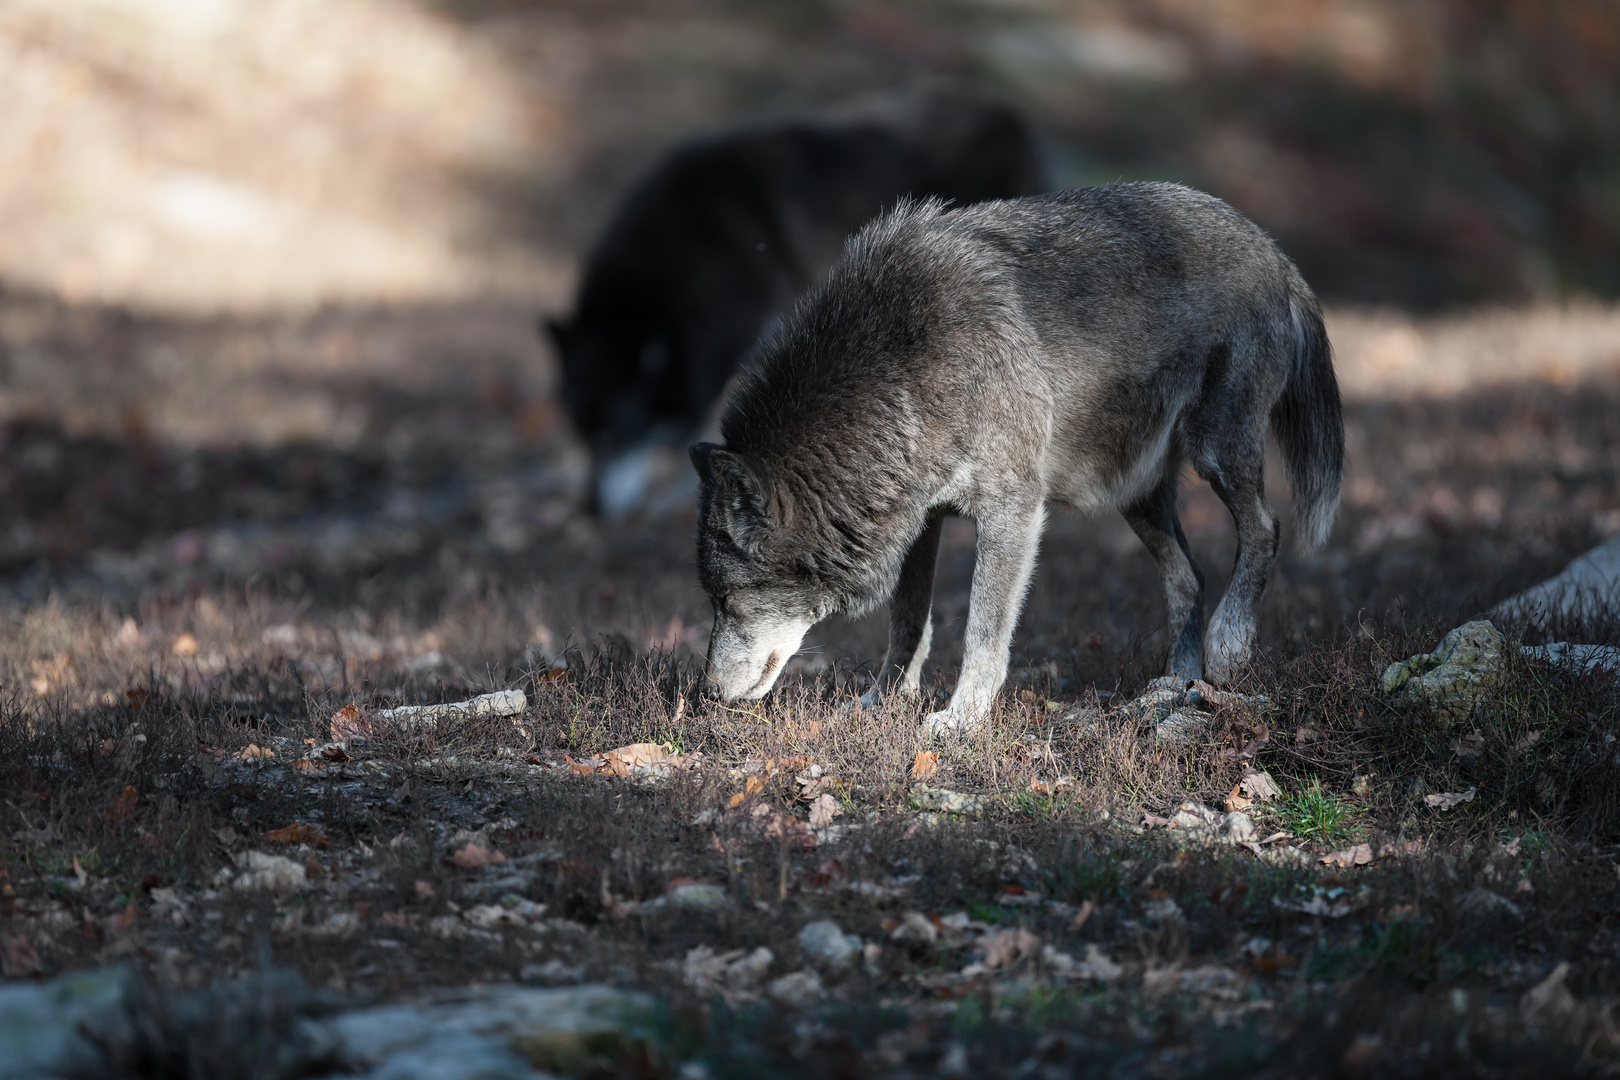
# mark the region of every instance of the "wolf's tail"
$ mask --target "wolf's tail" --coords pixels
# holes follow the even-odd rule
[[[1314,296],[1300,282],[1290,299],[1295,353],[1284,391],[1271,412],[1272,429],[1283,450],[1288,476],[1294,492],[1294,509],[1300,550],[1310,551],[1326,540],[1334,520],[1341,489],[1344,451],[1344,434],[1340,395],[1332,363],[1331,350],[1319,306]]]

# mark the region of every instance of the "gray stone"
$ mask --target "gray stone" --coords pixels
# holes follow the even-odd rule
[[[111,1071],[97,1046],[83,1034],[83,1030],[122,1026],[135,980],[126,968],[109,968],[68,974],[45,983],[16,983],[0,986],[0,1080],[71,1075],[101,1075]]]
[[[1620,647],[1555,642],[1540,646],[1524,646],[1521,651],[1526,657],[1583,674],[1589,674],[1605,671],[1620,680]]]
[[[440,1052],[429,1043],[455,1035],[476,1037],[495,1048],[513,1051],[535,1068],[566,1073],[587,1069],[595,1063],[617,1062],[622,1054],[645,1040],[645,1023],[653,1003],[647,996],[597,985],[566,989],[497,987],[423,1005],[391,1005],[355,1011],[321,1022],[336,1044],[338,1063],[351,1069],[367,1067],[378,1070],[395,1057],[408,1054],[438,1058]],[[501,1067],[506,1058],[493,1050],[484,1058],[492,1069]],[[491,1077],[511,1074],[492,1072]]]
[[[910,801],[912,807],[919,810],[955,814],[974,814],[982,812],[986,806],[985,800],[981,797],[939,788],[917,785],[911,790]]]
[[[816,966],[825,969],[836,969],[854,964],[862,954],[862,943],[859,937],[844,933],[837,923],[829,920],[821,920],[804,925],[798,936],[798,942],[807,960]]]
[[[1510,623],[1522,622],[1532,626],[1570,628],[1599,624],[1620,615],[1620,535],[1576,558],[1559,574],[1499,603],[1492,611],[1492,617]]]
[[[1505,640],[1488,620],[1475,620],[1449,631],[1432,653],[1416,655],[1388,666],[1380,679],[1383,690],[1405,706],[1418,708],[1455,723],[1467,719],[1476,705],[1487,698],[1500,680]]]

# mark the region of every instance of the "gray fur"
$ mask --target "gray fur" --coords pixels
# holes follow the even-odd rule
[[[1256,607],[1276,554],[1280,526],[1264,498],[1264,434],[1268,419],[1281,443],[1295,492],[1300,544],[1309,549],[1331,529],[1342,475],[1343,433],[1338,392],[1318,303],[1293,264],[1261,229],[1215,198],[1174,184],[1134,182],[947,210],[936,201],[903,205],[862,229],[824,283],[804,297],[740,377],[720,424],[725,447],[699,444],[691,452],[702,481],[698,571],[716,611],[709,679],[724,698],[763,696],[811,624],[834,613],[860,614],[891,600],[891,643],[880,684],[914,692],[931,635],[930,598],[941,517],[954,511],[976,519],[979,535],[962,672],[948,709],[929,718],[934,729],[973,725],[987,713],[1005,677],[1009,644],[1033,566],[1047,503],[1119,507],[1158,563],[1171,617],[1170,676],[1227,680],[1251,656]],[[1235,518],[1239,547],[1230,585],[1205,631],[1203,582],[1175,516],[1176,476],[1185,461],[1209,482]]]

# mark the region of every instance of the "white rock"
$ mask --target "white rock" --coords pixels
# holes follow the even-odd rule
[[[729,965],[726,970],[726,981],[735,988],[748,989],[757,985],[768,973],[775,959],[774,953],[768,948],[761,946]]]
[[[72,973],[45,983],[16,982],[0,985],[0,1080],[19,1080],[68,1075],[107,1075],[114,1071],[82,1029],[103,1017],[121,1021],[133,986],[129,972],[121,967]]]
[[[409,729],[417,726],[431,728],[441,721],[460,720],[489,716],[510,716],[522,714],[528,705],[524,691],[514,689],[481,695],[466,701],[427,706],[405,706],[377,711],[373,715],[374,720],[394,723],[403,728]]]
[[[837,923],[829,920],[821,920],[804,925],[798,936],[798,942],[807,960],[819,968],[835,969],[854,964],[862,955],[862,943],[859,937],[844,933]]]
[[[808,1008],[825,996],[825,990],[818,975],[813,970],[805,969],[781,977],[771,982],[767,992],[772,999],[785,1006],[793,1008]]]
[[[285,857],[251,850],[234,856],[233,860],[242,872],[232,880],[232,887],[241,891],[268,891],[282,893],[302,890],[308,884],[304,866]]]
[[[1257,834],[1254,824],[1248,816],[1237,810],[1225,814],[1221,821],[1220,832],[1223,842],[1235,845],[1257,841]]]
[[[628,1050],[639,1040],[642,1024],[652,1011],[652,1000],[643,995],[602,986],[551,989],[504,987],[472,992],[460,1000],[436,1005],[393,1005],[357,1010],[312,1025],[337,1046],[336,1063],[350,1071],[371,1068],[370,1077],[389,1076],[503,1080],[507,1075],[532,1077],[532,1072],[505,1073],[503,1050],[511,1050],[527,1060],[525,1066],[572,1075],[600,1057],[617,1063],[619,1046]],[[434,1045],[447,1046],[454,1036],[469,1056],[482,1044],[488,1051],[478,1051],[494,1070],[487,1073],[457,1069],[454,1057],[439,1052]],[[407,1071],[421,1055],[444,1063],[449,1071],[434,1073]],[[400,1073],[390,1071],[394,1061],[401,1061]]]
[[[904,914],[899,925],[890,933],[891,940],[904,944],[934,945],[938,938],[938,930],[927,916],[913,910]]]
[[[1576,623],[1596,623],[1620,610],[1620,535],[1576,558],[1559,574],[1499,603],[1492,611],[1493,618],[1510,621],[1522,621],[1537,626]]]
[[[1564,668],[1587,674],[1600,670],[1605,670],[1620,680],[1620,647],[1555,642],[1540,646],[1523,646],[1522,651],[1526,657],[1545,662],[1552,666]]]

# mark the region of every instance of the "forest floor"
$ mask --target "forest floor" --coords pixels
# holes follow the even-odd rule
[[[1528,1066],[1605,1071],[1616,1063],[1620,698],[1611,674],[1563,671],[1509,652],[1494,690],[1464,716],[1403,707],[1379,688],[1380,672],[1620,529],[1620,394],[1599,308],[1424,320],[1336,313],[1350,450],[1343,515],[1326,550],[1282,557],[1261,613],[1261,653],[1230,700],[1208,695],[1182,738],[1128,705],[1163,663],[1163,606],[1150,560],[1115,516],[1054,515],[995,721],[963,741],[931,745],[916,730],[922,703],[846,712],[883,649],[882,617],[819,626],[771,699],[740,710],[697,692],[709,610],[694,578],[692,512],[607,524],[576,512],[583,463],[518,350],[490,346],[517,317],[504,309],[331,313],[289,322],[142,318],[10,293],[0,308],[11,357],[39,357],[62,406],[4,428],[4,609],[0,613],[0,940],[8,979],[42,978],[120,963],[171,995],[292,970],[330,1002],[406,1001],[471,986],[604,984],[648,992],[660,1019],[636,1051],[569,1067],[656,1075],[1505,1074]],[[225,446],[155,439],[144,417],[165,410],[242,429],[317,395],[355,422],[340,438],[244,438]],[[930,700],[952,686],[972,562],[973,526],[956,522],[942,548]],[[1217,596],[1233,549],[1230,523],[1206,487],[1189,482],[1182,518]],[[185,1050],[212,1075],[314,1075],[327,1065],[294,1056],[268,1066],[254,1037],[199,1045]],[[379,710],[521,689],[520,713],[405,726]],[[1458,391],[1443,360],[1473,342],[1485,377]],[[82,418],[115,400],[126,422],[111,435]],[[98,382],[88,359],[121,348],[133,360]],[[800,931],[823,919],[838,925],[819,950]],[[1222,836],[1229,804],[1254,830]]]

